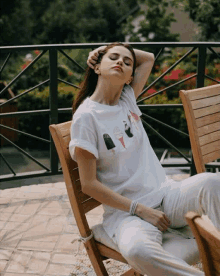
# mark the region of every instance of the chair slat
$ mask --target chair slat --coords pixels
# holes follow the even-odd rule
[[[203,146],[201,146],[201,150],[203,155],[213,152],[220,149],[220,140],[213,142]]]
[[[220,135],[220,131],[217,131],[203,136],[201,137],[199,137],[199,141],[201,146],[205,145],[214,141],[217,141],[219,139]]]
[[[192,107],[194,110],[210,106],[212,106],[216,105],[220,103],[220,95],[217,95],[217,96],[201,99],[193,101],[192,102]]]
[[[189,99],[192,100],[200,99],[212,96],[218,95],[220,94],[219,90],[220,92],[220,85],[213,85],[208,87],[209,89],[207,90],[207,87],[197,89],[189,90],[188,89],[189,93]]]
[[[220,149],[218,150],[217,150],[208,154],[207,154],[203,156],[203,160],[205,164],[211,162],[220,158]]]
[[[218,104],[218,105],[206,107],[207,108],[203,108],[195,110],[194,113],[195,118],[199,118],[210,114],[218,113],[220,110],[220,104]]]
[[[67,149],[69,149],[69,145],[70,141],[71,140],[70,135],[66,135],[68,136],[63,137],[63,141],[64,145]]]
[[[217,113],[207,116],[202,117],[198,119],[196,119],[196,125],[198,128],[204,126],[204,125],[208,125],[216,122],[220,122],[220,112],[218,113]]]
[[[93,198],[91,198],[82,203],[84,211],[86,212],[84,213],[90,212],[88,211],[92,210],[97,207],[101,205],[102,204]]]
[[[79,195],[77,195],[81,202],[84,202],[91,198],[92,197],[86,194],[81,191],[77,194]]]
[[[215,123],[201,127],[202,128],[198,128],[197,133],[198,131],[198,136],[200,137],[210,133],[213,133],[219,130],[220,128],[220,122],[217,122]]]
[[[70,131],[71,123],[73,122],[69,121],[61,124],[59,124],[59,130],[62,135],[62,137],[64,137],[68,135],[69,135]]]

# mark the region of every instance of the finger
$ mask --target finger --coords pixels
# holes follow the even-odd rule
[[[87,64],[90,68],[94,69],[94,66],[89,62],[87,62]]]
[[[165,215],[164,218],[167,222],[169,226],[171,223],[168,217]]]

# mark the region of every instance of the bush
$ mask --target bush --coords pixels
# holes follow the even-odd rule
[[[48,114],[39,114],[37,115],[30,115],[23,117],[19,118],[19,129],[23,131],[40,137],[45,139],[49,139],[49,129],[48,127],[50,123]],[[49,109],[49,87],[46,87],[43,91],[35,90],[26,94],[19,98],[18,103],[18,110],[21,111],[36,110],[40,110]],[[77,89],[66,85],[61,82],[58,86],[58,108],[64,108],[71,107],[74,99],[75,94],[77,93]],[[29,138],[24,140],[24,136],[20,134],[19,139],[19,145],[23,147],[32,148],[43,148],[47,147],[47,144],[42,142],[35,142],[38,140]],[[68,113],[59,114],[59,118],[58,116],[59,123],[66,121],[71,120],[72,116],[72,112]],[[24,91],[20,91],[19,94],[20,94]]]

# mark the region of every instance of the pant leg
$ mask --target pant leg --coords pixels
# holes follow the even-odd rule
[[[219,210],[220,202],[220,174],[212,173],[201,173],[179,182],[173,185],[171,189],[166,195],[163,200],[162,209],[171,221],[171,227],[175,228],[180,227],[186,225],[185,214],[189,211],[197,211],[200,215],[204,214],[207,215],[214,225],[220,230],[220,208]]]
[[[162,232],[158,230],[155,226],[135,216],[130,216],[122,221],[116,231],[114,240],[117,244],[122,255],[132,267],[140,273],[144,275],[151,276],[175,276],[204,275],[204,273],[194,268],[189,265],[184,261],[174,256],[168,252],[163,249],[162,244]]]

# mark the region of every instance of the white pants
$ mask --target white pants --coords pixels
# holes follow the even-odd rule
[[[131,266],[143,275],[154,276],[176,276],[203,275],[205,274],[189,265],[184,261],[166,251],[162,247],[162,232],[158,228],[136,216],[130,216],[121,222],[115,233],[115,241],[117,244],[121,253]],[[179,182],[175,183],[170,191],[166,195],[163,200],[161,207],[162,211],[167,215],[171,222],[171,228],[181,227],[187,225],[184,216],[188,211],[196,211],[201,215],[205,213],[220,231],[220,175],[213,173],[201,173]]]

